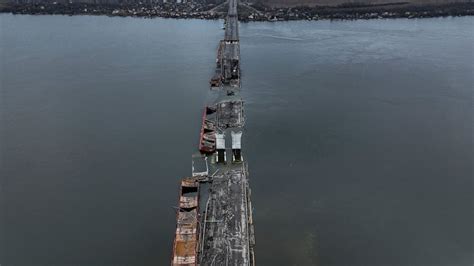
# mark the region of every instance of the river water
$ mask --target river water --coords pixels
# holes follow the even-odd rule
[[[247,119],[243,149],[249,164],[257,242],[256,257],[258,265],[472,265],[473,213],[473,120],[474,48],[473,17],[440,19],[255,23],[241,24],[242,79]],[[218,40],[223,37],[222,21],[116,18],[85,16],[17,16],[2,14],[1,19],[0,157],[1,199],[0,264],[10,265],[168,265],[175,225],[174,207],[177,202],[178,180],[190,174],[192,153],[196,151],[201,111],[207,98],[208,81],[212,74]]]

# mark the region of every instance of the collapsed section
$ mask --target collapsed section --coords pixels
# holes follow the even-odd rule
[[[216,118],[218,127],[223,129],[228,128],[238,127],[242,127],[244,123],[243,108],[243,102],[240,100],[229,100],[227,101],[221,101],[216,105],[217,109],[217,116]]]

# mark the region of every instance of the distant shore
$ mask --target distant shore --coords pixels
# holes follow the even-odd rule
[[[400,3],[377,5],[360,5],[350,4],[333,7],[320,6],[312,7],[274,8],[261,5],[239,5],[239,20],[244,22],[255,21],[279,21],[302,20],[346,20],[392,18],[423,18],[457,16],[474,16],[474,2],[433,5],[427,5]],[[152,5],[142,4],[111,5],[83,4],[77,3],[67,4],[53,2],[49,3],[25,4],[1,4],[0,13],[40,15],[101,15],[127,17],[144,17],[151,18],[155,17],[172,18],[218,19],[224,18],[226,14],[220,10],[219,5],[195,3],[164,3]]]

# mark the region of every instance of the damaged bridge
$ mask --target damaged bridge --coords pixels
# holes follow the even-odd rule
[[[237,7],[237,0],[229,0],[229,10],[225,22],[225,30],[224,39],[220,41],[217,54],[216,63],[216,71],[214,77],[210,80],[211,87],[219,87],[223,85],[240,86],[240,54],[239,33]]]
[[[216,71],[210,82],[210,100],[204,108],[199,139],[199,153],[192,155],[192,176],[182,179],[179,191],[179,205],[176,215],[177,223],[171,261],[171,265],[247,265],[251,266],[255,265],[254,248],[255,244],[254,227],[252,215],[251,192],[249,184],[247,165],[242,150],[243,129],[245,124],[244,103],[240,95],[241,86],[240,79],[240,48],[237,6],[237,0],[228,0],[228,12],[225,22],[225,30],[224,39],[219,42],[216,60]]]

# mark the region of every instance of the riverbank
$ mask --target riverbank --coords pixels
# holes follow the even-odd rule
[[[395,18],[423,18],[457,16],[474,16],[474,2],[467,3],[456,3],[433,5],[435,4],[426,5],[401,3],[378,5],[342,5],[334,7],[321,6],[313,7],[283,8],[273,8],[261,5],[239,5],[239,20],[244,22],[255,21],[279,21],[302,20],[343,20],[366,19]],[[153,5],[144,4],[108,5],[83,4],[79,3],[64,4],[53,2],[52,3],[30,4],[5,4],[0,7],[0,13],[40,15],[50,15],[54,14],[67,15],[100,15],[130,17],[149,17],[209,19],[223,19],[227,13],[221,11],[218,6],[213,4],[191,3],[164,3]]]

